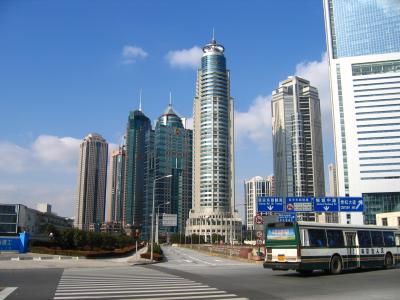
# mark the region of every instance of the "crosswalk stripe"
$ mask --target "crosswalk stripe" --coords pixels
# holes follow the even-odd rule
[[[71,269],[65,270],[59,282],[53,299],[58,300],[99,299],[111,299],[115,300],[130,299],[162,300],[183,299],[219,299],[223,300],[232,299],[243,299],[234,294],[230,294],[225,291],[194,281],[178,276],[163,273],[162,271],[154,270],[142,267],[112,269],[110,268],[98,269],[93,268],[83,269]]]
[[[200,292],[188,292],[166,293],[157,293],[147,294],[149,296],[174,296],[193,295],[206,294],[212,296],[215,294],[226,294],[226,292],[224,291],[204,291]],[[66,299],[64,300],[71,299],[99,299],[99,295],[85,295],[79,294],[78,298],[74,295],[75,296],[57,296],[53,298],[55,299]],[[106,298],[118,298],[121,296],[119,295],[111,295],[107,294],[103,297]],[[146,294],[135,294],[134,297],[139,297],[143,298]],[[114,294],[117,292],[111,292]]]
[[[142,293],[146,293],[162,291],[172,292],[181,291],[190,291],[211,290],[216,290],[216,288],[204,287],[195,287],[188,289],[187,288],[183,289],[177,289],[173,287],[172,288],[168,287],[161,287],[163,288],[152,289],[154,288],[148,289],[150,288],[136,288],[134,289],[130,288],[126,288],[127,290],[122,291],[120,288],[118,291],[112,292],[116,294],[132,292]],[[58,292],[54,293],[57,295],[73,295],[80,294],[84,295],[91,294],[110,294],[109,290],[105,291],[98,291],[100,290],[95,291],[91,291],[87,292],[87,291],[83,289],[78,292],[68,291]]]
[[[110,285],[100,284],[102,285],[90,285],[93,287],[89,288],[88,287],[88,285],[67,285],[69,286],[60,285],[58,286],[58,290],[71,290],[71,288],[76,288],[94,289],[98,289],[102,287],[105,288],[117,288],[121,289],[122,288],[127,287],[127,285],[118,285],[114,284]],[[176,283],[174,284],[170,284],[167,286],[176,287],[182,286],[185,287],[196,287],[203,284],[199,283]],[[166,285],[162,284],[154,284],[142,285],[138,285],[134,284],[136,285],[129,285],[129,287],[133,287],[137,286],[144,287],[149,287],[154,288],[159,287],[163,287]]]

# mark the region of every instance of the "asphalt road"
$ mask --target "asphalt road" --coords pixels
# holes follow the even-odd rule
[[[15,262],[15,268],[4,269],[5,263],[0,261],[0,287],[18,287],[6,300],[21,299],[35,300],[56,299],[188,299],[343,299],[400,299],[400,269],[348,272],[335,276],[318,273],[308,277],[299,276],[296,272],[274,271],[263,269],[261,265],[206,255],[193,250],[173,247],[163,247],[168,262],[151,265],[133,265],[128,261],[98,261],[92,260],[57,263],[49,262]]]
[[[326,274],[322,272],[318,272],[308,277],[302,277],[293,271],[274,271],[264,268],[259,264],[252,264],[206,255],[193,250],[173,247],[163,247],[168,259],[166,263],[151,266],[151,268],[159,269],[167,273],[177,275],[204,283],[248,299],[335,299],[400,299],[400,269],[382,270],[354,271],[335,276]]]

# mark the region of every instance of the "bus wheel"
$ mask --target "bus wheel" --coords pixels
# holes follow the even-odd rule
[[[384,267],[387,269],[392,267],[393,265],[393,257],[391,253],[387,253],[385,256],[384,261]]]
[[[297,271],[300,275],[304,276],[308,276],[312,274],[313,272],[313,270],[296,270],[296,273]]]
[[[330,274],[336,275],[341,273],[342,271],[342,262],[341,258],[337,255],[336,255],[332,257],[330,264],[330,270],[329,268]]]

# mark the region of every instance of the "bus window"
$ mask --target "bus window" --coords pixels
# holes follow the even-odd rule
[[[380,247],[384,246],[382,232],[380,231],[371,231],[371,236],[373,247]]]
[[[327,245],[325,230],[321,229],[308,229],[309,243],[310,246],[313,247],[326,247],[326,243]]]
[[[358,231],[359,246],[362,247],[371,247],[371,239],[370,232],[368,231]]]
[[[391,247],[395,246],[395,237],[393,232],[384,231],[383,233],[384,243],[386,247]]]
[[[328,242],[328,247],[336,248],[343,247],[344,247],[344,243],[343,232],[340,230],[326,230]]]
[[[400,246],[400,234],[396,234],[395,240],[396,242],[396,246]]]

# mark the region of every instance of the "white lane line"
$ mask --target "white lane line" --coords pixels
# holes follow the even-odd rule
[[[132,289],[121,291],[122,290],[108,291],[92,291],[86,292],[82,291],[78,292],[56,292],[55,294],[56,296],[81,295],[92,295],[113,294],[124,294],[133,292],[136,294],[145,294],[143,295],[150,294],[150,295],[154,292],[162,292],[164,291],[169,293],[172,292],[181,292],[195,291],[193,292],[202,291],[213,291],[217,290],[216,288],[204,287],[199,287],[187,289],[178,289],[174,288],[166,290],[166,286],[161,288],[155,289]]]
[[[147,298],[144,299],[148,300],[167,300],[186,299],[219,299],[223,298],[226,300],[226,298],[230,299],[241,300],[250,300],[247,298],[239,298],[237,295],[233,294],[225,294],[221,295],[212,295],[212,298],[210,298],[210,295],[189,296],[179,297],[167,297]],[[136,299],[131,297],[129,298],[121,298],[117,300],[131,300]]]
[[[184,261],[188,263],[193,263],[191,262],[193,261],[189,260],[184,259]]]
[[[98,289],[102,287],[107,288],[123,288],[128,286],[126,285],[113,285],[103,284],[101,285],[72,285],[64,286],[66,285],[61,286],[59,285],[57,289],[58,290],[70,290],[71,288],[75,288],[79,289],[81,288],[94,289]],[[196,286],[203,285],[200,283],[182,283],[178,284],[168,284],[168,286],[176,287],[183,286]],[[129,287],[136,287],[134,286],[143,287],[160,287],[167,286],[164,284],[149,284],[145,285],[139,284],[141,285],[129,285]]]
[[[91,285],[95,286],[108,285],[112,286],[113,285],[135,285],[142,286],[163,285],[169,285],[194,283],[196,282],[192,281],[180,280],[182,281],[170,282],[161,282],[157,281],[151,282],[130,281],[110,282],[109,283],[103,282],[86,282],[66,283],[59,283],[58,287],[59,286],[67,287],[70,286],[84,286]]]
[[[207,294],[209,298],[215,294],[226,294],[226,292],[224,291],[206,291],[202,292],[186,292],[180,293],[182,292],[174,293],[169,293],[149,294],[150,293],[137,295],[132,295],[133,297],[154,296],[177,296],[192,295],[196,295]],[[99,295],[92,295],[88,296],[82,295],[76,296],[55,296],[54,299],[57,300],[66,299],[64,300],[71,299],[99,299]],[[104,298],[118,298],[122,296],[123,295],[108,295],[103,297]]]
[[[144,291],[148,290],[152,291],[161,290],[159,291],[168,290],[173,290],[171,289],[180,290],[193,290],[204,289],[208,288],[211,289],[215,289],[208,286],[201,286],[197,285],[197,286],[190,285],[188,286],[173,286],[171,287],[167,286],[151,287],[143,288],[129,287],[111,288],[113,289],[107,288],[85,288],[61,289],[57,289],[56,295],[57,294],[73,293],[84,292],[98,292],[103,291],[111,293],[114,293],[113,290],[120,291]],[[182,289],[177,289],[177,288],[181,288]]]
[[[0,300],[4,300],[12,293],[18,288],[16,287],[7,287],[3,289],[0,293]]]

